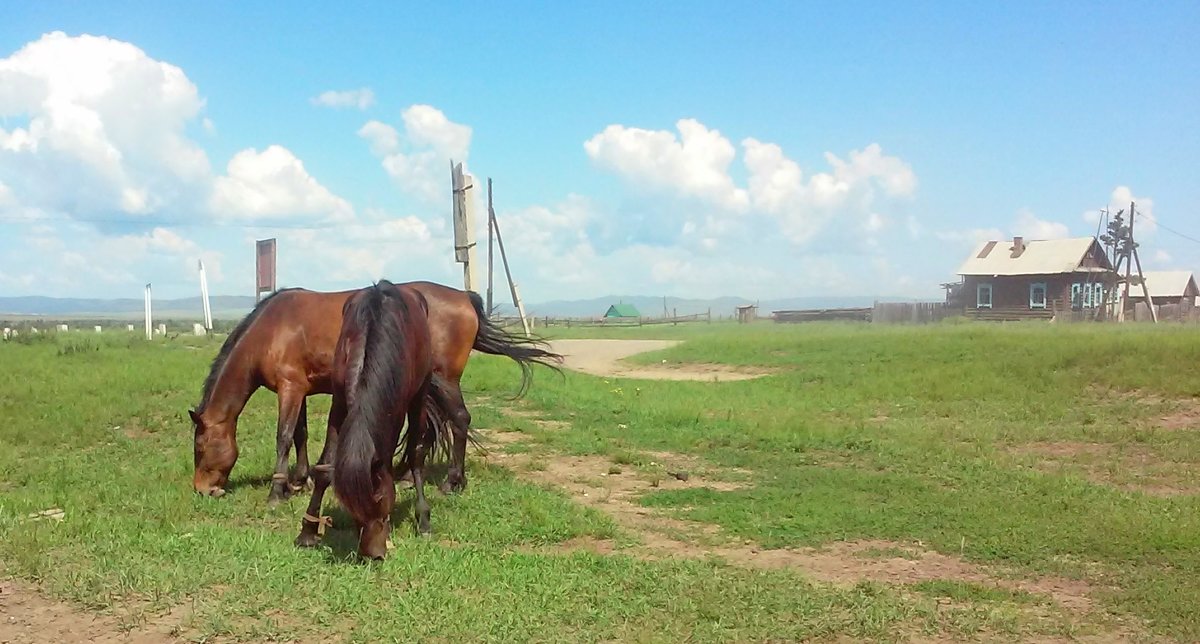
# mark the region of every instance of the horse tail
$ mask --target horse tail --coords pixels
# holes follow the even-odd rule
[[[347,393],[353,402],[349,407],[339,435],[333,478],[334,491],[344,508],[360,523],[366,523],[375,513],[374,508],[381,498],[377,493],[382,481],[382,468],[391,458],[386,443],[403,419],[392,418],[389,401],[400,389],[403,375],[400,366],[408,362],[399,319],[407,316],[407,307],[401,297],[392,293],[389,282],[382,280],[363,295],[348,302],[344,311],[343,336],[349,331],[357,331],[360,337],[355,346],[349,347],[351,371],[346,380]]]
[[[513,360],[520,366],[522,373],[522,381],[517,397],[524,395],[528,388],[532,379],[532,364],[540,364],[561,373],[559,366],[563,361],[563,356],[550,351],[548,343],[541,336],[522,337],[509,333],[493,322],[485,311],[482,298],[476,292],[467,292],[478,319],[478,329],[473,348],[481,352],[493,355],[505,356]]]

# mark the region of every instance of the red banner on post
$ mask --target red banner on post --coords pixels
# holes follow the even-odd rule
[[[270,294],[276,290],[276,238],[257,240],[256,245],[256,298],[265,292]]]

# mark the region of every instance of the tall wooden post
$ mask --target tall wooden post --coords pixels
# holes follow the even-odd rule
[[[1137,248],[1133,241],[1133,237],[1134,221],[1136,217],[1135,208],[1135,204],[1131,201],[1130,214],[1130,245],[1133,261],[1136,263],[1138,275],[1143,289],[1144,300],[1150,312],[1151,318],[1154,323],[1158,322],[1157,312],[1155,310],[1153,300],[1149,293],[1144,277]]]
[[[488,195],[488,257],[487,274],[486,307],[487,315],[491,316],[493,312],[493,246],[494,214],[492,194],[492,181],[489,176],[487,183]]]

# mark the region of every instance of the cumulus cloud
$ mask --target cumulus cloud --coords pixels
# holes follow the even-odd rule
[[[105,37],[71,36],[54,31],[0,60],[0,116],[25,124],[0,130],[0,209],[6,216],[36,219],[49,214],[87,220],[97,216],[129,222],[195,217],[266,219],[286,217],[341,220],[353,215],[349,204],[318,183],[288,149],[274,144],[262,152],[243,150],[229,162],[227,176],[214,176],[206,153],[185,132],[189,124],[197,122],[211,134],[216,128],[202,113],[204,103],[197,88],[179,67],[153,59],[134,45]]]
[[[440,220],[431,223],[415,216],[395,217],[377,209],[369,209],[363,218],[352,223],[322,230],[284,229],[277,232],[280,245],[281,264],[280,273],[309,274],[316,272],[339,283],[364,285],[384,277],[397,281],[422,278],[435,278],[445,281],[452,276],[452,265],[448,260],[452,246],[447,228]]]
[[[764,214],[776,220],[783,234],[794,243],[803,244],[826,229],[830,221],[840,217],[851,218],[868,236],[884,230],[889,220],[877,207],[882,196],[888,200],[913,196],[917,183],[915,174],[904,160],[884,154],[880,145],[872,144],[863,149],[851,151],[845,160],[831,153],[824,155],[832,170],[807,177],[798,163],[787,157],[780,145],[747,137],[741,143],[747,178],[746,187],[739,186],[729,171],[738,150],[718,131],[689,118],[676,123],[679,134],[611,125],[584,143],[585,152],[601,167],[611,171],[632,184],[648,190],[704,203],[731,215]],[[707,237],[709,245],[716,239]]]
[[[694,119],[683,119],[675,123],[680,135],[667,131],[654,131],[613,124],[584,143],[585,152],[600,166],[613,171],[640,186],[653,189],[670,191],[680,196],[699,198],[733,211],[744,211],[750,203],[746,189],[738,188],[729,174],[729,167],[737,154],[734,146],[715,129],[711,130]]]
[[[1127,222],[1129,217],[1129,209],[1131,202],[1135,204],[1137,215],[1135,226],[1135,237],[1139,238],[1143,235],[1153,234],[1158,229],[1154,215],[1154,202],[1152,198],[1143,196],[1141,197],[1135,196],[1128,186],[1116,186],[1110,196],[1109,205],[1110,212],[1114,214],[1121,209],[1125,210],[1125,217]]]
[[[185,124],[196,118],[204,105],[196,88],[179,67],[151,59],[134,45],[107,38],[88,36],[72,37],[54,31],[0,60],[0,117],[28,118],[26,126],[0,130],[0,173],[8,179],[12,200],[26,207],[77,214],[117,212],[137,216],[149,214],[202,189],[210,173],[207,155],[184,134]]]
[[[228,163],[227,176],[218,177],[214,185],[211,203],[212,211],[223,217],[262,220],[286,218],[293,221],[299,218],[329,221],[345,221],[353,218],[353,209],[347,201],[333,194],[309,175],[301,161],[285,148],[273,144],[260,153],[253,149],[242,150]]]
[[[451,121],[441,110],[429,105],[416,104],[402,111],[403,135],[393,126],[374,120],[367,122],[357,133],[370,144],[372,152],[380,159],[385,170],[403,190],[429,203],[441,203],[449,199],[449,161],[464,162],[468,160],[472,129],[468,126]]]
[[[1039,219],[1030,210],[1022,209],[1018,212],[1013,228],[1014,234],[1033,240],[1063,239],[1070,236],[1070,232],[1066,224]]]
[[[369,88],[361,88],[356,90],[336,91],[332,90],[323,92],[317,96],[310,99],[311,103],[318,106],[334,108],[356,108],[363,111],[375,104],[375,97],[373,91]]]

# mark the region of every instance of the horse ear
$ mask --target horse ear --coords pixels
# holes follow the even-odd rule
[[[189,409],[188,413],[192,421],[197,425],[201,425],[202,423],[200,415],[193,409]]]

